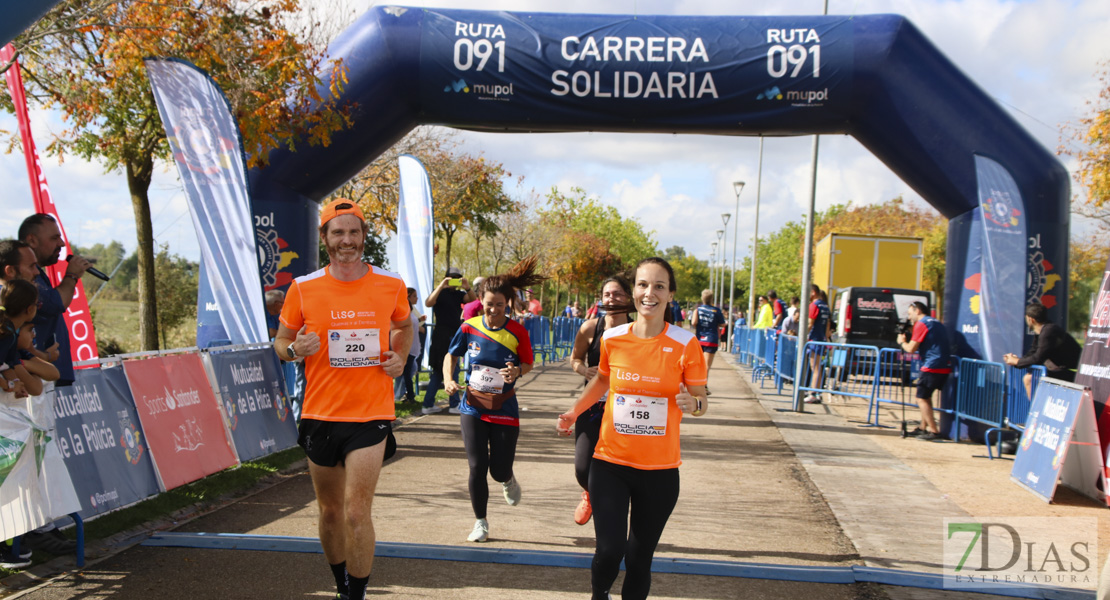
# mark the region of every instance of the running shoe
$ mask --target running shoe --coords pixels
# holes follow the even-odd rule
[[[813,394],[808,394],[804,399],[804,403],[809,404],[819,404],[822,402],[820,396]]]
[[[521,487],[514,476],[509,481],[502,483],[504,496],[508,505],[515,506],[519,504],[522,493]]]
[[[467,539],[471,542],[483,542],[487,541],[489,528],[488,523],[486,519],[478,519],[475,523],[472,531]]]
[[[581,500],[575,511],[574,520],[579,525],[584,525],[589,521],[592,516],[592,508],[588,491],[583,490]]]
[[[5,545],[0,550],[0,568],[9,569],[22,569],[33,564],[29,557],[22,557],[14,554],[9,546]]]
[[[941,434],[928,431],[916,437],[918,440],[927,441],[936,441],[945,440],[946,438]]]
[[[4,556],[14,556],[11,544],[4,542],[0,544],[0,552],[2,552]],[[25,545],[21,545],[19,556],[22,559],[29,559],[32,555],[32,550]]]
[[[907,437],[919,437],[927,432],[927,430],[917,427],[907,433]]]
[[[436,414],[442,411],[444,407],[436,405],[431,406],[422,409],[421,412],[423,415],[427,415]]]
[[[449,414],[454,414],[459,415],[457,414],[462,414],[460,409],[457,407],[451,407],[447,410]]]

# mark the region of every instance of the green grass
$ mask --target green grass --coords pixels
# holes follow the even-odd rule
[[[99,298],[90,308],[92,314],[95,333],[100,344],[113,339],[119,346],[123,353],[136,352],[141,349],[139,333],[139,302]],[[184,323],[167,333],[167,349],[188,347],[196,344],[196,319],[187,319]],[[162,339],[160,333],[159,338],[160,345]]]

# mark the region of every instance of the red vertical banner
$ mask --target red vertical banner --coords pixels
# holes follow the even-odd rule
[[[0,51],[0,61],[12,63],[5,75],[18,119],[22,144],[35,206],[35,212],[49,214],[57,221],[65,247],[61,252],[62,258],[56,265],[46,268],[46,273],[55,286],[64,278],[67,262],[63,259],[70,254],[71,250],[65,229],[51,197],[32,136],[27,106],[18,61],[14,60],[15,52],[12,44],[7,44]],[[78,280],[74,295],[64,316],[70,342],[71,357],[74,362],[98,358],[96,339],[83,283]]]

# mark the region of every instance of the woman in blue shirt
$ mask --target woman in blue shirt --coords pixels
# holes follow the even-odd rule
[[[463,323],[452,340],[442,367],[444,373],[452,374],[463,354],[468,355],[470,367],[466,380],[465,402],[460,403],[460,423],[469,465],[469,493],[476,521],[468,540],[481,543],[488,539],[487,507],[489,495],[487,472],[502,485],[504,497],[510,506],[517,506],[521,497],[521,488],[513,473],[516,445],[519,434],[519,411],[514,384],[532,369],[533,355],[531,342],[525,327],[510,318],[515,290],[542,282],[546,278],[535,273],[536,257],[532,256],[523,260],[507,273],[488,277],[477,290],[482,303],[482,314]],[[445,392],[454,394],[461,388],[451,377],[445,376]]]

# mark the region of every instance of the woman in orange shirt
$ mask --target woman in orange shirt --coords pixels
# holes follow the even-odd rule
[[[707,371],[699,342],[691,332],[675,326],[670,304],[677,287],[672,267],[662,258],[648,258],[637,264],[633,288],[633,304],[638,316],[634,322],[607,330],[603,335],[598,370],[571,410],[558,417],[557,431],[568,436],[577,417],[607,391],[606,405],[588,484],[594,518],[596,546],[591,579],[594,600],[607,600],[623,559],[626,569],[621,599],[636,600],[647,598],[651,582],[651,564],[656,547],[679,494],[679,430],[683,412],[702,417],[708,408],[705,390]]]

